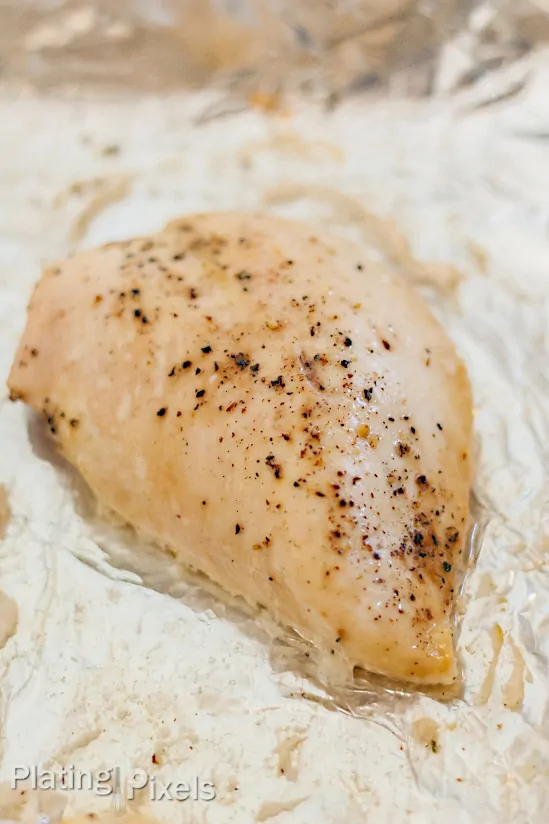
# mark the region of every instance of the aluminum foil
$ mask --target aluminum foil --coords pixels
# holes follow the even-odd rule
[[[16,757],[99,769],[111,752],[121,758],[120,738],[135,756],[151,762],[147,740],[159,732],[159,707],[150,659],[168,681],[170,706],[183,694],[182,714],[202,713],[200,694],[224,670],[231,671],[239,690],[220,711],[207,707],[217,729],[208,735],[216,759],[236,736],[252,748],[224,759],[218,773],[221,797],[231,797],[233,773],[242,785],[240,801],[201,812],[205,823],[231,808],[235,821],[266,820],[279,808],[265,806],[267,796],[287,805],[289,822],[362,822],[366,819],[419,824],[545,824],[549,800],[549,567],[548,437],[549,211],[548,9],[535,2],[445,3],[388,3],[254,4],[7,2],[0,0],[1,109],[0,166],[0,368],[6,373],[24,320],[26,300],[43,264],[79,248],[155,229],[182,212],[234,207],[305,218],[357,240],[420,289],[455,341],[470,370],[475,400],[476,468],[472,564],[458,606],[462,694],[450,702],[368,682],[337,691],[305,661],[303,643],[182,571],[173,559],[95,512],[86,490],[51,450],[35,422],[3,398],[0,407],[1,470],[0,565],[3,590],[19,607],[13,631],[3,630],[0,652],[2,731],[0,781]],[[95,593],[109,589],[144,609],[156,591],[168,595],[226,640],[216,646],[215,669],[198,660],[174,674],[156,647],[190,654],[168,618],[139,648],[147,661],[141,669],[133,649],[117,649],[118,638],[141,644],[138,630],[117,624],[111,602],[85,604],[99,626],[104,610],[111,655],[98,660],[88,651],[98,630],[79,622],[73,596],[93,584]],[[253,735],[253,713],[273,710],[264,697],[274,682],[277,694],[294,703],[266,728],[265,738],[283,736],[291,719],[306,746],[319,709],[322,728],[349,734],[342,745],[336,733],[323,752],[329,775],[311,752],[295,781],[269,784],[269,753]],[[0,783],[0,817],[6,821],[60,820],[65,809],[91,812],[94,799],[46,794],[18,806]],[[178,729],[166,744],[176,749],[188,731]],[[201,637],[189,620],[189,638]],[[126,623],[139,620],[128,607]],[[403,92],[423,99],[402,101]],[[352,750],[357,767],[345,763]],[[126,667],[129,683],[117,675]]]
[[[116,0],[22,0],[0,0],[0,60],[2,78],[43,89],[63,88],[82,94],[85,89],[128,91],[157,91],[216,83],[240,97],[254,97],[266,107],[276,107],[279,95],[290,90],[316,96],[331,104],[348,95],[368,92],[422,95],[434,92],[444,46],[456,42],[469,53],[452,84],[467,84],[505,64],[512,63],[549,38],[548,0],[323,0]]]

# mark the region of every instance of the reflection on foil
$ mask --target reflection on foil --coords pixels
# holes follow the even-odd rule
[[[462,89],[521,57],[540,42],[549,40],[548,14],[542,0],[436,0],[367,0],[308,3],[288,0],[128,0],[60,0],[53,4],[47,0],[5,0],[1,3],[0,56],[4,77],[45,89],[55,86],[154,91],[217,83],[253,99],[259,94],[272,99],[287,89],[312,92],[332,104],[349,94],[386,91],[426,95],[437,90],[438,65],[442,62],[442,88]],[[444,49],[460,53],[460,68],[456,74]]]

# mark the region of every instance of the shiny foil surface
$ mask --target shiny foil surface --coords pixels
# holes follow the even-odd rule
[[[542,2],[512,3],[217,3],[0,3],[0,367],[5,381],[40,267],[75,250],[157,229],[184,212],[239,208],[299,218],[353,238],[422,291],[466,362],[473,388],[475,420],[475,475],[470,563],[456,610],[457,644],[463,674],[456,696],[418,693],[361,676],[353,686],[335,686],[330,672],[301,641],[192,576],[168,555],[96,509],[84,484],[53,451],[40,425],[3,392],[0,408],[0,741],[0,817],[7,821],[114,821],[332,823],[394,822],[466,824],[545,824],[549,807],[549,518],[548,479],[549,399],[547,373],[549,338],[549,18]],[[119,770],[109,797],[88,790],[10,788],[14,768],[26,764]],[[215,800],[180,803],[152,799],[145,791],[131,802],[124,793],[124,779],[138,766],[165,782],[199,778],[215,783]]]

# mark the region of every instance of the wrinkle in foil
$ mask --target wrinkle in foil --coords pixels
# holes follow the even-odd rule
[[[368,92],[425,95],[435,93],[441,77],[445,88],[460,89],[521,58],[539,44],[549,40],[549,14],[542,0],[435,0],[369,0],[326,2],[276,0],[118,0],[116,5],[108,0],[26,0],[4,0],[0,5],[0,59],[5,79],[41,89],[63,88],[67,91],[104,90],[154,92],[218,84],[267,108],[277,107],[281,93],[298,90],[319,97],[331,106],[349,96]],[[457,75],[444,51],[448,44],[460,57]]]

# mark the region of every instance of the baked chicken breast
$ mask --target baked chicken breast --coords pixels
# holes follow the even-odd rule
[[[81,252],[44,272],[30,302],[26,327],[9,378],[10,395],[41,413],[61,451],[78,468],[100,500],[141,531],[230,592],[266,606],[279,623],[289,625],[328,654],[334,651],[349,665],[417,684],[449,684],[457,677],[452,634],[452,608],[468,518],[472,408],[468,378],[454,347],[419,295],[386,269],[365,259],[359,247],[292,221],[235,212],[184,217],[156,234]]]

